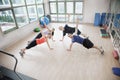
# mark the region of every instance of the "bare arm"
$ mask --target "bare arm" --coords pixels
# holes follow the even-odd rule
[[[75,32],[74,34],[77,35],[78,28],[79,20],[80,19],[76,19],[76,23]]]
[[[53,35],[52,37],[52,41],[55,42],[54,38],[53,40]]]
[[[63,41],[64,39],[64,35],[61,40],[59,41]]]
[[[44,24],[45,28],[46,28],[50,31],[51,31],[46,24],[45,22]]]
[[[46,42],[50,50],[52,50],[54,49],[50,47],[49,43],[47,38],[46,37]]]
[[[70,21],[70,14],[66,14],[68,15],[68,21],[66,23],[67,25]],[[67,18],[67,17],[66,16],[66,18]]]
[[[71,43],[69,49],[67,49],[67,51],[71,51],[73,43]]]

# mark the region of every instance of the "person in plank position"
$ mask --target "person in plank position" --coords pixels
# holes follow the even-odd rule
[[[79,44],[82,44],[85,48],[90,49],[90,48],[94,48],[100,51],[102,55],[103,53],[104,55],[104,51],[101,46],[101,48],[99,48],[92,43],[94,42],[92,42],[87,38],[82,38],[82,37],[78,35],[68,34],[68,37],[70,37],[72,41],[72,43],[70,45],[69,49],[66,50],[71,51],[73,43],[75,43],[75,42]]]
[[[21,57],[23,57],[25,53],[25,51],[29,49],[38,45],[46,42],[50,50],[53,50],[53,48],[51,48],[49,44],[48,39],[52,37],[52,33],[48,33],[47,35],[40,37],[42,38],[35,39],[28,44],[25,48],[21,49],[20,53]]]
[[[98,47],[94,45],[95,44],[88,39],[89,38],[84,38],[78,35],[75,34],[77,34],[77,30],[78,26],[76,26],[76,29],[74,34],[68,34],[68,37],[71,38],[71,42],[72,41],[70,45],[69,49],[66,50],[71,51],[73,43],[75,43],[75,42],[79,44],[82,44],[85,48],[90,49],[90,48],[94,48],[100,51],[102,55],[103,53],[104,55],[104,51],[101,46],[101,48],[98,48]],[[78,20],[77,21],[78,23]]]

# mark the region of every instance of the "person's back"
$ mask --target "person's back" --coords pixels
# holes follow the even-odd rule
[[[72,39],[72,43],[77,42],[75,43],[83,44],[84,40],[85,39],[77,35],[73,35]]]
[[[64,27],[64,31],[65,33],[69,33],[73,34],[75,32],[75,28],[71,27],[66,24]]]

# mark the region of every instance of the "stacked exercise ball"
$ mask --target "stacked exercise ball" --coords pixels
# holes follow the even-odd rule
[[[40,25],[43,27],[46,25],[44,24],[48,25],[50,21],[49,20],[46,16],[45,17],[41,17],[39,21],[40,21]]]

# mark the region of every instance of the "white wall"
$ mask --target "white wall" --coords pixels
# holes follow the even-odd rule
[[[11,32],[7,34],[3,34],[0,30],[0,49],[3,49],[9,47],[9,46],[14,44],[16,42],[24,38],[32,33],[34,28],[37,27],[38,27],[38,22],[34,22],[18,29]]]
[[[97,13],[108,12],[109,10],[109,6],[110,0],[84,0],[84,11],[83,15],[84,13],[83,23],[94,23],[94,19],[95,13],[99,12]]]

